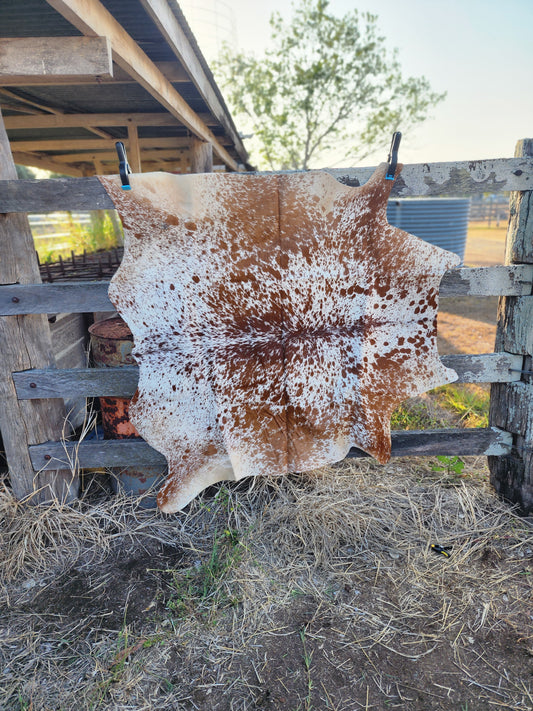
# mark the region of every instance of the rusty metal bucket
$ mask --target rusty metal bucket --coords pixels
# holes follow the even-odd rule
[[[92,363],[94,367],[121,367],[135,364],[132,354],[133,338],[130,329],[119,316],[96,323],[89,327],[91,345]],[[139,434],[129,419],[130,398],[99,397],[101,410],[104,439],[128,439],[140,438]],[[166,473],[166,467],[151,467],[135,468],[129,467],[112,469],[112,485],[115,492],[124,491],[134,496],[142,496],[150,489],[158,486],[163,480]],[[148,508],[156,505],[155,497],[145,497],[140,502],[141,506]]]

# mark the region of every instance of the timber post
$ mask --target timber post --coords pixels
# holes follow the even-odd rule
[[[533,509],[533,311],[533,288],[531,284],[527,295],[501,297],[499,301],[497,334],[495,350],[508,352],[522,357],[520,382],[511,383],[494,383],[491,388],[490,425],[499,427],[513,434],[513,448],[508,455],[488,457],[492,484],[501,496],[520,507],[521,514],[529,514]],[[533,190],[510,193],[510,216],[506,244],[505,264],[533,264]],[[533,157],[533,139],[524,139],[518,142],[515,153],[515,157]]]
[[[211,144],[200,140],[195,137],[191,137],[190,154],[190,173],[210,173],[213,169],[213,152]]]
[[[55,364],[48,320],[46,314],[0,316],[0,426],[14,495],[19,499],[25,499],[35,503],[57,499],[63,502],[71,501],[78,495],[78,478],[71,469],[55,469],[35,473],[29,454],[29,446],[52,440],[60,441],[64,435],[65,419],[65,406],[61,399],[38,399],[33,402],[18,400],[12,376],[13,372],[37,367],[54,368]],[[7,285],[41,283],[40,275],[36,257],[32,235],[26,214],[0,213],[0,284]],[[0,179],[13,180],[17,178],[16,170],[5,129],[2,116],[0,111]],[[12,301],[18,300],[17,296],[13,296]]]

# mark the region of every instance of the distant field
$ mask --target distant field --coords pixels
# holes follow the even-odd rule
[[[483,223],[470,223],[468,230],[467,242],[464,261],[466,266],[491,266],[503,263],[505,248],[505,241],[507,226],[503,225],[499,227],[488,227]]]

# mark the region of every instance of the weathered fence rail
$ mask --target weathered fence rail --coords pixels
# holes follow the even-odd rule
[[[490,427],[482,429],[464,429],[392,432],[392,456],[489,455],[496,489],[527,511],[533,506],[533,387],[531,378],[533,347],[533,207],[533,142],[524,141],[514,159],[416,165],[406,165],[393,188],[392,196],[470,195],[491,192],[514,191],[505,266],[450,270],[442,280],[440,296],[501,296],[497,353],[442,356],[442,363],[457,370],[460,382],[493,382]],[[38,427],[30,437],[24,435],[24,428],[33,416],[44,417],[47,410],[43,403],[56,403],[66,398],[103,396],[130,397],[137,387],[138,369],[132,365],[118,369],[56,368],[43,356],[36,359],[13,358],[12,348],[22,348],[13,335],[21,319],[43,319],[26,333],[25,347],[31,349],[31,341],[46,324],[43,314],[106,312],[113,309],[107,294],[108,282],[40,284],[35,270],[19,274],[15,267],[0,285],[0,327],[7,323],[7,341],[0,343],[0,359],[4,356],[4,371],[9,373],[2,391],[19,426],[9,430],[9,417],[4,417],[9,463],[19,453],[24,461],[11,469],[17,496],[29,496],[42,481],[59,496],[66,486],[73,492],[72,471],[78,468],[160,465],[165,459],[142,440],[92,441],[70,441],[48,436],[46,427]],[[0,180],[0,213],[40,213],[68,210],[112,209],[112,203],[96,177],[42,181]],[[329,170],[338,181],[355,186],[364,184],[373,172],[373,168]],[[4,215],[8,235],[18,229],[17,215]],[[59,475],[56,479],[38,478],[50,471]],[[367,456],[359,450],[351,449],[349,457]],[[43,362],[43,367],[28,367],[29,362]],[[12,439],[19,434],[22,441],[14,445]],[[29,475],[24,468],[28,460],[32,470]],[[35,409],[24,409],[35,402]]]
[[[12,373],[18,399],[22,400],[50,398],[89,397],[105,396],[116,397],[133,397],[138,383],[138,366],[125,366],[118,369],[89,369],[85,368],[73,369],[35,369]],[[506,383],[519,381],[521,377],[522,356],[503,353],[471,354],[442,356],[441,361],[447,367],[453,368],[459,376],[458,382],[479,383]]]
[[[402,172],[392,188],[391,197],[460,195],[465,196],[483,193],[533,190],[533,157],[518,157],[520,158],[404,165]],[[115,209],[111,200],[96,177],[75,179],[27,180],[1,181],[0,186],[0,204],[2,212],[51,212],[61,210],[82,210]],[[357,186],[364,184],[372,175],[374,168],[330,169],[326,171],[343,184]]]
[[[51,442],[30,446],[29,450],[34,470],[39,471],[75,465],[80,468],[118,467],[135,466],[155,466],[165,463],[165,458],[142,440],[106,440],[83,442]],[[498,428],[480,428],[478,429],[450,429],[415,431],[392,431],[392,456],[450,456],[464,454],[466,449],[470,455],[498,456],[510,452],[512,435]],[[362,458],[370,456],[361,450],[353,447],[347,456],[351,458]]]
[[[77,282],[26,285],[16,284],[0,286],[0,316],[28,314],[68,312],[73,313],[81,313],[95,311],[109,311],[114,309],[107,294],[108,281],[99,282]],[[533,275],[533,264],[473,268],[460,268],[448,271],[443,278],[440,289],[440,296],[525,296],[530,294]]]

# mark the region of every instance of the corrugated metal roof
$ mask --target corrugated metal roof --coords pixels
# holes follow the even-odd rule
[[[6,87],[9,93],[0,93],[0,105],[5,116],[15,116],[22,107],[44,112],[85,114],[95,113],[167,113],[162,106],[146,89],[132,79],[132,83],[95,83]],[[213,135],[221,138],[228,153],[239,163],[246,163],[247,157],[240,139],[233,140],[238,134],[220,91],[176,0],[166,0],[188,40],[215,96],[223,108],[224,115],[218,119],[193,82],[175,82],[173,86],[196,114],[210,115],[209,128]],[[81,33],[43,0],[0,0],[0,37],[77,36]],[[171,62],[178,72],[182,66],[171,48],[165,41],[156,25],[138,0],[101,0],[103,5],[133,38],[153,62]],[[69,151],[47,150],[45,142],[59,137],[71,140],[97,138],[88,128],[9,129],[8,134],[12,143],[13,150],[17,150],[16,142],[22,140],[43,141],[38,151],[50,157]],[[140,139],[191,135],[190,131],[183,125],[167,126],[141,126],[138,130]],[[110,149],[113,149],[113,139],[127,138],[127,128],[99,126],[110,137]],[[73,144],[72,152],[78,154],[83,152]],[[176,147],[176,157],[184,152]]]

